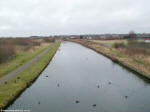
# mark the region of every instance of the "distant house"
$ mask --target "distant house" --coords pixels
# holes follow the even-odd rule
[[[150,36],[144,36],[142,37],[146,40],[150,40]]]
[[[90,37],[88,37],[86,38],[91,40],[92,38],[93,37],[88,36]]]
[[[150,36],[143,36],[144,41],[150,43]]]

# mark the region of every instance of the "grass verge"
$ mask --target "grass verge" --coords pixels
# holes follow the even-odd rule
[[[27,69],[20,73],[16,76],[14,77],[6,83],[4,84],[0,84],[0,108],[6,108],[6,106],[10,104],[20,93],[24,90],[35,80],[48,64],[49,62],[52,58],[56,52],[60,44],[60,42],[58,42],[57,41],[56,46],[55,46],[47,53],[36,62],[29,66]]]

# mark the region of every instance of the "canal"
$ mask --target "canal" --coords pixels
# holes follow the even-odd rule
[[[150,81],[147,80],[134,73],[131,72],[117,64],[116,64],[109,59],[93,51],[78,44],[70,42],[63,42],[52,60],[45,70],[40,74],[39,78],[16,99],[13,104],[6,109],[20,109],[31,110],[31,112],[150,112]]]

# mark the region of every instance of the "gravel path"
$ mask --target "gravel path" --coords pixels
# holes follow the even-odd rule
[[[29,66],[38,60],[39,60],[39,58],[46,54],[49,50],[53,48],[56,44],[54,44],[48,48],[40,54],[35,57],[31,60],[27,62],[23,65],[11,72],[7,74],[1,78],[0,77],[0,82],[1,84],[5,82],[6,81],[7,81],[18,74],[24,70]]]

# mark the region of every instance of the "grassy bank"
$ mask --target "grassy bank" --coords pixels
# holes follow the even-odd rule
[[[150,78],[150,55],[147,54],[149,53],[143,53],[146,51],[140,48],[139,48],[135,49],[137,48],[132,49],[131,47],[116,47],[118,48],[110,47],[106,47],[105,45],[101,44],[100,44],[97,42],[90,41],[86,40],[82,40],[78,39],[79,40],[73,40],[73,41],[81,44],[94,50],[99,53],[100,53],[114,61],[124,66],[129,69],[138,73],[144,76],[145,77]],[[107,45],[109,42],[110,41],[107,41]],[[111,41],[110,43],[112,43]]]
[[[1,72],[0,78],[1,77],[7,74],[17,68],[33,58],[42,52],[47,48],[53,44],[51,43],[49,44],[45,44],[40,46],[33,51],[31,50],[23,52],[25,51],[17,51],[16,56],[12,59],[6,62],[7,63],[0,64],[0,67],[2,71]]]
[[[27,68],[27,69],[20,73],[16,76],[7,82],[8,83],[2,84],[0,86],[0,108],[4,108],[5,107],[12,101],[27,87],[38,77],[41,72],[46,66],[52,58],[55,53],[57,50],[60,44],[60,42],[58,42],[57,41],[56,46],[55,46],[47,53],[36,62]]]

